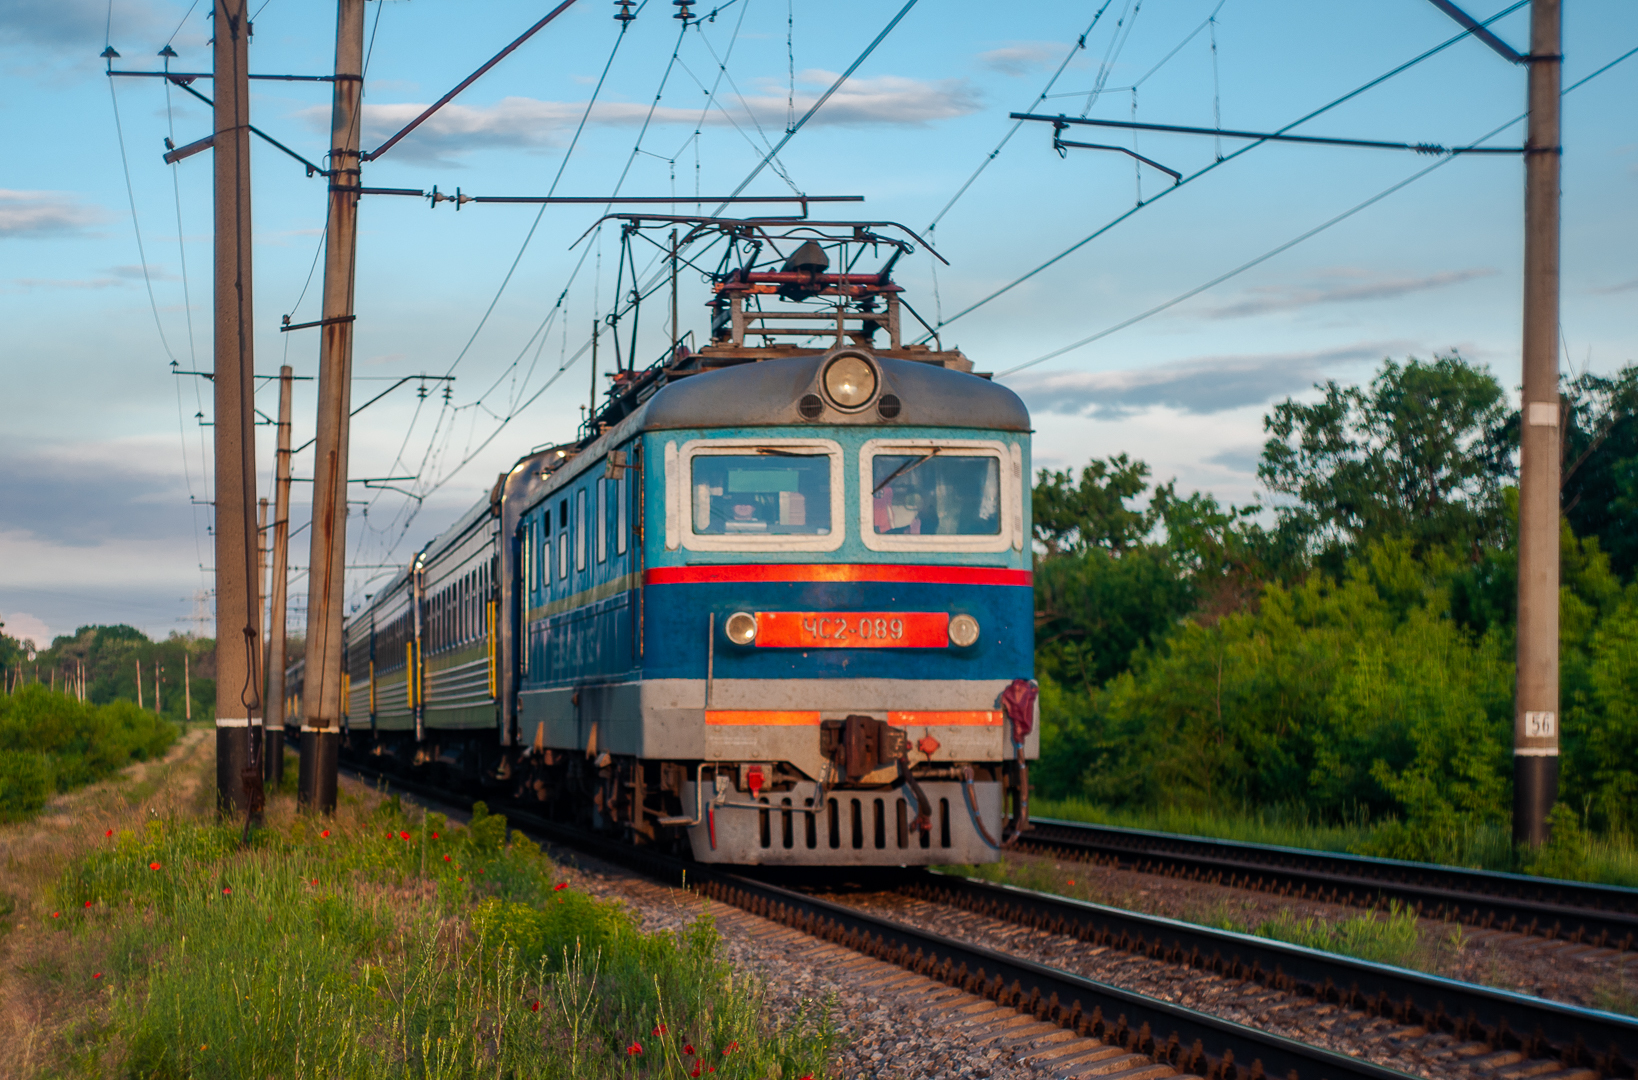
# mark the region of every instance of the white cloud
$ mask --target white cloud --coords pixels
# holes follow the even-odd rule
[[[31,641],[38,647],[43,648],[49,646],[53,638],[52,632],[45,622],[31,613],[18,611],[9,613],[0,613],[0,623],[4,623],[3,634],[21,641]]]
[[[1376,361],[1400,343],[1363,343],[1356,346],[1320,352],[1210,357],[1169,363],[1150,368],[1100,372],[1063,371],[1021,376],[1007,382],[1035,412],[1114,418],[1152,408],[1169,408],[1186,414],[1205,415],[1263,403],[1308,389],[1339,365]]]
[[[1009,76],[1023,75],[1037,69],[1061,62],[1065,47],[1061,42],[1025,41],[1012,43],[979,54],[977,58],[982,65],[990,69]]]
[[[1444,272],[1422,277],[1383,276],[1356,269],[1341,269],[1322,272],[1316,275],[1320,283],[1304,285],[1282,285],[1260,286],[1247,290],[1246,299],[1206,312],[1204,317],[1221,319],[1244,317],[1323,304],[1390,299],[1495,275],[1497,271],[1488,267]]]
[[[447,105],[427,120],[394,151],[407,158],[436,159],[477,149],[548,147],[558,145],[585,113],[585,103],[509,97],[488,106]],[[922,125],[971,113],[980,105],[976,91],[963,79],[925,80],[888,75],[848,80],[809,122],[813,126]],[[764,80],[758,92],[742,100],[719,96],[719,106],[705,115],[703,122],[709,126],[747,123],[747,113],[767,128],[783,128],[787,117],[787,96],[779,86]],[[424,103],[365,105],[365,143],[380,143],[424,111]],[[638,126],[649,118],[650,104],[634,102],[601,102],[592,108],[590,122],[612,126]],[[794,107],[800,116],[836,78],[835,73],[813,70],[801,73]],[[701,110],[663,105],[653,110],[653,124],[701,124]],[[301,116],[320,131],[329,124],[328,106],[305,109]]]
[[[81,202],[77,196],[68,192],[0,189],[0,237],[48,236],[74,232],[84,227],[101,221],[105,216],[101,208]]]

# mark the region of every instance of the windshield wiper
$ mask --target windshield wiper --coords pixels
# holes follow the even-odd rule
[[[935,447],[923,456],[907,461],[874,487],[871,494],[875,495],[899,476],[910,471],[929,460],[939,452],[939,448]]]

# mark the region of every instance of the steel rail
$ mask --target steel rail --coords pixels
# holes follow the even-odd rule
[[[1181,1071],[1218,1080],[1259,1080],[1275,1076],[1298,1080],[1407,1080],[1407,1074],[979,946],[965,943],[782,887],[628,844],[610,843],[610,837],[542,818],[501,798],[494,806],[521,830],[595,855],[675,886],[686,887],[708,897],[902,967],[1130,1052],[1144,1054]],[[350,759],[343,767],[414,793],[456,805],[472,805],[471,796],[403,778]]]
[[[1638,890],[1530,876],[1171,834],[1111,826],[1037,818],[1018,844],[1021,849],[1066,854],[1141,872],[1165,873],[1212,883],[1351,904],[1399,901],[1421,915],[1454,921],[1472,927],[1538,935],[1601,947],[1629,950],[1638,944]]]
[[[1517,1050],[1534,1059],[1551,1058],[1570,1066],[1586,1066],[1607,1077],[1631,1077],[1638,1062],[1638,1019],[1353,958],[1268,939],[1059,896],[927,870],[900,888],[905,894],[1048,932],[1261,984],[1489,1045],[1494,1050]]]

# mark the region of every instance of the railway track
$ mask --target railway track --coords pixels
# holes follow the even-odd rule
[[[912,901],[938,904],[1095,949],[1114,949],[1251,988],[1301,997],[1317,1009],[1389,1020],[1392,1032],[1444,1037],[1469,1066],[1466,1074],[1570,1080],[1632,1077],[1638,1057],[1638,1024],[1624,1018],[1212,929],[1003,886],[919,871],[896,875],[891,887]],[[1408,1075],[1347,1053],[1318,1046],[1099,980],[1024,955],[947,935],[951,919],[926,927],[811,893],[632,847],[497,802],[517,826],[540,837],[614,861],[667,884],[680,886],[1022,1013],[1043,1029],[1052,1025],[1181,1072],[1227,1080],[1268,1077],[1387,1080]],[[469,797],[387,775],[390,784],[445,802],[469,806]]]
[[[1624,951],[1638,946],[1638,890],[1486,871],[1228,841],[1050,819],[1036,819],[1017,845],[1019,850],[1049,854],[1117,868],[1328,902],[1369,906],[1396,900],[1421,915],[1478,928],[1533,935]]]

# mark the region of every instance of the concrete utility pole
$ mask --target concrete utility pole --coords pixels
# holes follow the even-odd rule
[[[332,813],[335,805],[342,696],[343,615],[355,259],[360,161],[359,153],[364,13],[364,0],[339,0],[333,99],[328,222],[321,333],[322,337],[314,472],[303,718],[301,735],[298,801],[305,807]]]
[[[1546,817],[1557,796],[1559,765],[1559,577],[1561,419],[1558,386],[1561,135],[1560,131],[1561,53],[1561,0],[1532,0],[1525,169],[1525,200],[1522,424],[1520,470],[1517,660],[1514,747],[1514,842],[1538,845],[1548,840]]]
[[[251,730],[260,714],[260,630],[255,620],[258,608],[253,391],[252,249],[248,64],[249,0],[213,0],[214,70],[214,338],[216,642],[216,703],[218,810],[238,815],[259,802],[259,770],[249,777],[255,761]]]
[[[274,518],[272,525],[272,579],[270,585],[270,619],[267,658],[267,703],[265,724],[264,778],[275,791],[282,784],[284,757],[285,688],[288,575],[289,497],[291,478],[291,458],[293,369],[287,365],[280,368],[278,416],[276,442]]]
[[[249,3],[245,0],[213,0],[215,47],[216,282],[216,800],[217,810],[240,815],[260,799],[245,784],[255,759],[251,730],[262,710],[259,664],[262,645],[257,624],[256,535],[256,436],[251,338],[251,83],[249,79]]]

